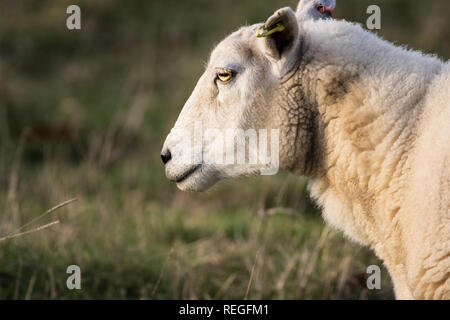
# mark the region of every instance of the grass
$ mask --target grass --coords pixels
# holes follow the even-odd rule
[[[366,267],[372,264],[383,265],[370,250],[351,243],[339,233],[326,227],[317,209],[307,196],[305,179],[282,173],[273,177],[260,177],[225,182],[202,194],[183,193],[166,181],[159,157],[160,148],[181,107],[191,91],[212,46],[227,34],[242,25],[262,21],[276,9],[286,5],[296,6],[296,1],[275,0],[271,2],[230,0],[177,2],[173,0],[157,1],[78,1],[82,11],[82,32],[69,32],[65,27],[65,9],[72,2],[47,0],[20,2],[10,0],[0,2],[0,12],[9,12],[0,18],[0,238],[9,235],[50,208],[68,199],[77,198],[76,202],[44,216],[27,230],[59,221],[57,225],[15,238],[0,241],[0,298],[7,299],[264,299],[393,299],[392,287],[386,271],[382,267],[382,290],[369,291],[366,287]],[[350,0],[338,2],[337,16],[364,23],[367,4],[379,3],[382,8],[382,29],[379,33],[389,40],[438,54],[447,60],[449,56],[449,21],[442,1],[408,1],[369,1]],[[73,264],[79,265],[82,272],[81,290],[68,290],[66,268]]]
[[[52,185],[38,187],[43,195],[54,193],[54,197],[59,198],[74,190],[79,201],[52,213],[62,223],[52,228],[0,243],[0,296],[4,298],[31,298],[35,299],[72,298],[194,299],[229,298],[271,299],[352,298],[380,298],[393,297],[386,271],[382,291],[373,292],[365,289],[365,269],[369,264],[381,264],[368,250],[351,244],[340,235],[326,227],[305,194],[305,180],[283,174],[278,177],[261,177],[243,181],[225,183],[204,194],[186,194],[168,187],[157,196],[146,181],[152,176],[132,169],[127,162],[120,168],[101,169],[94,170],[91,165],[74,168],[60,168],[61,164],[48,163],[36,173],[36,181],[52,181]],[[71,291],[66,288],[66,269],[71,264],[80,265],[82,272],[82,291]],[[262,207],[278,207],[282,205],[303,208],[298,215],[288,215],[272,210],[271,215],[260,215]],[[38,201],[33,201],[27,196],[27,201],[20,205],[20,212],[31,212]],[[22,217],[27,215],[20,215],[19,224],[23,224]],[[129,159],[135,165],[139,160]]]

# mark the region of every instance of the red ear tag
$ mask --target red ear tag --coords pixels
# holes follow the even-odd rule
[[[332,17],[333,6],[331,5],[327,7],[326,6],[325,11],[328,15],[329,14],[330,17]]]

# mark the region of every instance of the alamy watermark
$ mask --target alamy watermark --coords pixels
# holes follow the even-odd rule
[[[366,270],[367,274],[370,274],[366,282],[367,287],[370,291],[375,289],[380,290],[381,288],[381,270],[379,266],[375,265],[369,265]]]
[[[380,30],[381,28],[381,10],[379,6],[377,5],[370,5],[367,9],[366,13],[371,15],[367,19],[366,23],[367,29],[372,30],[377,29],[375,30]]]
[[[69,30],[81,30],[81,8],[77,5],[69,5],[66,10],[66,14],[70,14],[66,20],[66,25]],[[367,7],[366,13],[370,15],[366,21],[366,25],[367,29],[372,30],[376,29],[377,30],[381,30],[381,8],[377,5],[371,5]]]
[[[81,10],[79,6],[77,5],[71,5],[67,7],[66,12],[67,14],[71,14],[67,17],[66,21],[66,25],[69,30],[80,30],[81,28]]]
[[[81,288],[81,268],[77,265],[71,265],[67,267],[66,272],[66,273],[71,275],[66,279],[66,285],[69,290],[73,290],[75,289],[80,290]]]

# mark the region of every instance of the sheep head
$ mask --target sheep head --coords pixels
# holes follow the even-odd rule
[[[275,174],[279,168],[289,167],[285,157],[292,154],[294,147],[290,141],[279,141],[279,137],[286,135],[285,126],[297,136],[302,134],[290,122],[287,108],[283,108],[280,90],[285,82],[292,77],[300,60],[301,48],[298,22],[294,11],[288,7],[275,12],[265,23],[242,28],[228,36],[213,50],[206,69],[183,108],[174,126],[165,141],[161,155],[164,164],[167,178],[175,182],[181,190],[200,191],[207,189],[221,179],[262,174]]]

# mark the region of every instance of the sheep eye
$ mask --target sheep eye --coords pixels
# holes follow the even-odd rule
[[[223,83],[229,82],[232,78],[234,74],[233,71],[225,69],[218,69],[217,72],[217,79],[221,81]]]

